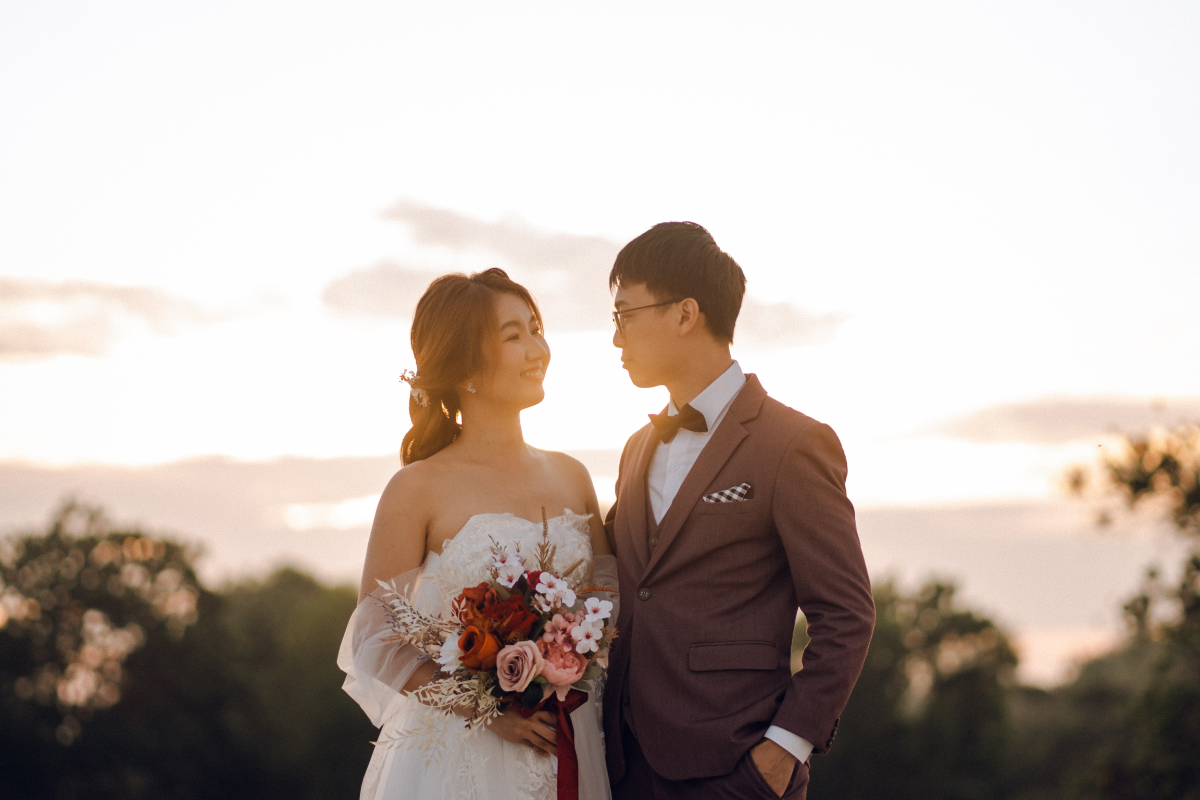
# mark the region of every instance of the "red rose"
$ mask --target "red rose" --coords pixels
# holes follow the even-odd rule
[[[464,589],[452,604],[452,608],[461,621],[466,625],[478,624],[479,620],[479,611],[484,607],[499,601],[499,596],[493,587],[487,582],[483,582],[474,587]]]
[[[489,605],[479,610],[479,616],[486,627],[490,627],[500,639],[509,644],[527,638],[531,629],[538,617],[530,612],[523,596],[514,592],[507,600]]]
[[[469,669],[476,671],[489,670],[495,666],[497,654],[501,648],[501,643],[495,636],[490,633],[485,632],[474,626],[468,626],[459,640],[458,645],[463,654],[460,658],[460,662]]]

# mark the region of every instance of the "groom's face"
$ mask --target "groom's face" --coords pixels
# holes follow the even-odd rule
[[[646,388],[663,385],[670,375],[678,338],[671,323],[674,307],[669,305],[648,308],[664,301],[649,292],[643,283],[619,286],[614,298],[614,309],[621,314],[621,324],[614,333],[613,344],[621,350],[622,365],[635,386]]]

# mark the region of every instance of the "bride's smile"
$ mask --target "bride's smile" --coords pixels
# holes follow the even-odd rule
[[[522,409],[538,404],[544,399],[543,381],[551,356],[538,315],[521,298],[504,292],[494,297],[493,306],[499,326],[498,346],[494,351],[488,373],[472,378],[469,382],[474,391],[467,390],[463,398],[464,410],[481,402]]]

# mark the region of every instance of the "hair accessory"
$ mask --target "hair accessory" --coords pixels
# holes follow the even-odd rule
[[[466,383],[466,389],[469,393],[473,394],[477,393],[477,391],[471,382]]]
[[[411,387],[410,394],[411,398],[421,407],[429,407],[429,395],[424,389],[414,386],[417,379],[417,373],[413,371],[404,370],[399,377],[399,381],[408,383]]]

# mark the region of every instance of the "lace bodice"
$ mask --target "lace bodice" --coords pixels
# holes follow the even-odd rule
[[[543,525],[509,513],[499,514],[479,514],[471,517],[457,535],[444,543],[442,555],[430,553],[422,569],[421,581],[433,580],[437,589],[436,608],[427,609],[441,614],[448,611],[450,602],[466,587],[473,586],[488,578],[493,542],[501,545],[516,544],[523,562],[530,567],[537,563],[537,549],[543,538]],[[546,526],[549,542],[555,549],[552,570],[576,586],[589,581],[592,570],[592,552],[587,515],[578,515],[567,509],[562,515],[548,520]],[[428,603],[434,599],[422,591],[423,600]],[[570,568],[571,575],[562,574]]]

